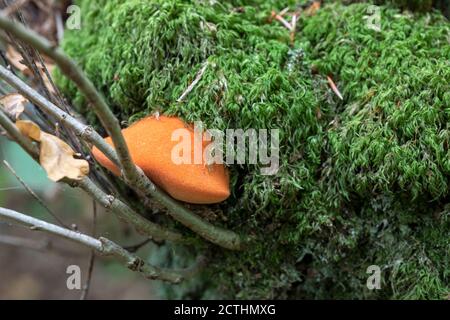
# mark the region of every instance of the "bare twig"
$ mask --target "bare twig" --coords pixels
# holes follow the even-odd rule
[[[88,274],[85,285],[83,287],[82,293],[80,297],[80,300],[85,300],[87,297],[89,292],[90,286],[92,280],[92,276],[95,262],[95,251],[91,250],[89,261],[88,270]],[[97,205],[95,201],[95,199],[92,204],[93,206],[93,212],[92,233],[92,237],[96,237],[97,212]]]
[[[64,54],[60,48],[53,45],[46,39],[29,29],[20,24],[16,23],[0,13],[0,27],[16,37],[54,60],[61,70],[63,74],[75,83],[78,88],[86,97],[103,126],[111,137],[116,150],[119,161],[125,180],[135,183],[142,180],[141,176],[136,167],[132,161],[126,142],[121,132],[120,124],[101,95],[96,89],[92,82],[88,79],[74,61]],[[152,185],[152,182],[146,184]]]
[[[87,296],[88,296],[91,283],[92,279],[92,277],[95,261],[95,251],[93,250],[91,250],[89,261],[88,269],[88,273],[86,283],[84,284],[80,298],[80,300],[86,300]]]
[[[124,138],[122,134],[119,122],[107,105],[104,99],[77,65],[58,48],[54,46],[44,38],[32,31],[12,21],[0,13],[0,27],[53,59],[67,77],[72,80],[86,97],[101,122],[113,141],[117,155],[111,152],[110,148],[106,147],[104,141],[100,150],[117,165],[117,160],[123,174],[125,182],[145,201],[148,197],[153,197],[169,210],[171,216],[204,238],[227,249],[240,249],[242,244],[240,236],[230,231],[212,225],[185,208],[159,188],[146,176],[142,170],[133,163]],[[8,70],[3,68],[0,75],[6,82],[8,77],[11,81],[11,75],[7,74]],[[65,120],[71,115],[63,112]],[[95,140],[96,146],[101,142]],[[81,124],[77,123],[78,130]],[[148,204],[149,200],[144,202]]]
[[[15,141],[29,154],[36,160],[38,159],[39,150],[37,146],[29,139],[21,134],[21,133],[4,112],[0,108],[0,126],[4,128],[10,137]]]
[[[282,17],[284,17],[285,14],[289,12],[289,7],[287,7],[285,8],[277,14],[280,15]]]
[[[56,106],[29,86],[7,69],[0,65],[0,78],[19,91],[22,95],[45,111],[57,119],[56,120],[62,123],[66,123],[69,128],[80,138],[85,140],[88,142],[93,144],[113,162],[118,165],[118,158],[113,148],[105,142],[101,136],[94,130],[90,127],[81,123],[76,119]]]
[[[327,76],[327,79],[330,86],[334,93],[338,96],[340,100],[343,100],[343,97],[338,88],[333,80],[330,76]]]
[[[292,17],[291,25],[292,29],[291,27],[290,37],[291,45],[294,45],[296,33],[297,23],[297,13],[294,13]]]
[[[137,252],[140,249],[152,241],[152,239],[148,239],[150,238],[146,239],[137,244],[124,247],[127,250],[133,253]]]
[[[84,253],[83,250],[76,250],[68,249],[67,247],[57,246],[51,241],[47,239],[47,240],[38,241],[15,236],[3,235],[3,233],[0,237],[0,244],[25,249],[36,251],[44,253],[52,253],[64,257],[68,257],[72,258],[75,257],[80,258],[85,255],[85,251]]]
[[[81,139],[85,139],[93,144],[114,162],[117,164],[118,160],[115,151],[90,127],[82,124],[50,102],[34,90],[4,67],[0,66],[0,77],[17,90],[27,98],[62,122],[65,122]],[[152,184],[153,188],[150,189],[155,197],[169,209],[169,213],[177,220],[181,222],[207,239],[209,239],[214,243],[233,249],[237,249],[240,241],[239,237],[234,233],[217,228],[201,219],[177,203],[158,188]],[[99,190],[90,180],[85,179],[79,183],[82,188],[92,194],[97,194],[103,193],[101,197],[102,201],[100,203],[105,206],[110,206],[114,209],[116,206],[121,207],[127,206],[118,201],[109,201],[110,197]],[[131,223],[135,225],[146,220],[135,216]],[[147,229],[146,224],[139,229]],[[137,191],[142,194],[142,191],[138,190]],[[127,214],[130,211],[126,210]]]
[[[19,182],[32,197],[57,221],[60,226],[71,229],[47,206],[47,205],[26,183],[16,172],[9,163],[5,160],[3,162],[4,164],[7,168],[16,178]]]
[[[57,42],[60,43],[61,43],[64,36],[64,25],[62,15],[60,11],[58,9],[54,15],[55,22],[57,33]]]
[[[282,23],[284,27],[291,31],[292,29],[292,25],[283,18],[283,15],[289,10],[285,10],[288,8],[285,8],[282,12],[278,13],[277,13],[274,11],[272,11],[271,15],[271,19],[274,19]]]
[[[183,102],[186,97],[194,88],[201,79],[208,66],[208,62],[205,62],[201,68],[196,75],[195,79],[192,82],[188,87],[178,99],[177,102]]]
[[[101,255],[113,257],[131,270],[141,273],[145,277],[149,279],[166,281],[174,283],[180,283],[183,279],[183,274],[181,273],[153,266],[147,263],[142,259],[127,251],[112,241],[108,239],[101,237],[97,239],[78,232],[73,231],[23,214],[9,209],[0,208],[0,218],[11,220],[30,227],[32,230],[41,231],[61,237],[71,241],[85,246],[94,250]]]
[[[149,221],[140,215],[136,213],[127,205],[119,199],[102,191],[99,187],[94,184],[89,178],[86,177],[79,181],[68,181],[71,185],[80,187],[95,199],[99,204],[115,213],[122,220],[131,224],[139,232],[144,235],[161,240],[162,239],[177,242],[181,241],[182,237],[179,233],[173,232]]]
[[[90,127],[82,124],[50,102],[5,68],[0,65],[0,77],[27,98],[62,122],[65,122],[80,138],[90,142],[96,146],[111,160],[117,164],[118,160],[115,151]],[[178,221],[212,242],[220,245],[226,248],[237,249],[241,248],[241,241],[239,236],[232,232],[218,228],[200,218],[180,205],[157,187],[152,184],[150,188],[151,194],[161,203],[169,209],[169,214]],[[137,191],[141,194],[144,193],[138,189]],[[151,203],[144,200],[145,204]],[[86,190],[85,185],[81,186]]]

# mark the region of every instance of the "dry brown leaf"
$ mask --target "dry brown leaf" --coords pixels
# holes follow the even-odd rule
[[[0,97],[0,105],[2,105],[5,112],[16,119],[24,112],[25,106],[25,105],[28,101],[26,98],[19,94],[15,93],[11,94],[10,94]]]
[[[40,142],[41,131],[39,127],[34,122],[27,120],[18,120],[17,122],[16,120],[16,125],[22,134],[30,138],[35,141]]]
[[[42,131],[40,129],[34,122],[26,120],[19,120],[15,124],[23,134],[40,143],[40,164],[46,171],[50,179],[54,181],[59,181],[65,177],[76,180],[80,180],[89,173],[89,165],[86,160],[76,159],[74,157],[75,153],[69,145],[57,137]]]
[[[87,160],[76,159],[73,157],[75,153],[68,144],[55,136],[41,132],[41,139],[40,162],[41,164],[47,172],[50,179],[54,181],[58,181],[63,178],[66,177],[77,180],[81,179],[89,173],[89,166]]]

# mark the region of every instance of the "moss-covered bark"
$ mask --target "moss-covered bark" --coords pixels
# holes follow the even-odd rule
[[[295,43],[291,45],[288,31],[277,22],[268,23],[271,10],[299,7],[307,1],[280,1],[236,0],[207,5],[206,1],[144,0],[80,1],[83,17],[82,30],[66,34],[64,49],[80,62],[94,82],[103,92],[119,118],[129,122],[156,111],[179,115],[189,121],[202,120],[210,128],[280,128],[280,170],[276,176],[262,176],[258,165],[231,166],[233,197],[213,209],[225,216],[214,221],[236,231],[252,235],[256,240],[244,252],[229,252],[215,248],[209,251],[210,264],[204,275],[189,287],[169,289],[177,297],[302,298],[443,298],[449,291],[449,250],[450,228],[448,199],[450,169],[449,138],[450,96],[450,24],[440,13],[407,15],[389,5],[381,6],[382,24],[380,33],[367,27],[368,4],[326,4],[312,17],[303,16],[300,20]],[[368,265],[379,265],[383,272],[382,290],[369,291],[366,287]],[[59,84],[92,123],[97,123],[73,86],[60,77]],[[175,102],[207,60],[209,65],[201,81],[183,103]],[[327,85],[326,75],[331,75],[345,97],[340,101]],[[165,263],[178,263],[183,253],[173,257],[170,250],[163,254]]]

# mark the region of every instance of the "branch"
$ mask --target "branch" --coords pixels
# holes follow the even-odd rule
[[[84,94],[103,126],[111,137],[117,153],[120,165],[126,180],[133,181],[138,181],[140,175],[129,154],[128,147],[122,134],[119,122],[112,112],[102,96],[96,89],[92,82],[87,78],[83,72],[72,59],[71,59],[59,48],[51,44],[48,40],[20,24],[16,23],[8,18],[2,13],[0,13],[0,27],[13,35],[25,43],[35,48],[52,59],[66,76],[75,83],[79,90]]]
[[[58,256],[62,256],[70,258],[81,258],[85,256],[85,252],[82,250],[69,250],[63,247],[57,246],[50,240],[46,240],[38,241],[34,239],[28,239],[20,237],[11,236],[2,234],[0,237],[0,245],[6,245],[45,253],[57,254]]]
[[[84,300],[87,298],[91,284],[94,267],[95,261],[95,251],[91,250],[89,261],[87,278],[80,297],[80,300]],[[91,233],[92,237],[96,237],[97,221],[97,205],[95,201],[96,200],[92,201],[93,209],[93,211],[92,232]]]
[[[44,111],[51,115],[58,121],[61,123],[65,123],[78,137],[94,145],[112,161],[117,165],[119,162],[116,154],[113,148],[108,144],[104,140],[92,127],[83,124],[66,112],[65,112],[41,95],[36,91],[7,69],[0,65],[0,78],[17,90],[26,98],[38,106]]]
[[[187,96],[194,88],[201,79],[208,66],[208,62],[206,62],[196,75],[195,79],[192,82],[182,94],[178,99],[177,102],[183,102],[184,100]]]
[[[43,37],[19,24],[8,19],[4,14],[0,13],[0,27],[24,42],[34,47],[54,60],[64,74],[76,84],[78,88],[86,97],[100,121],[110,136],[117,152],[117,159],[113,154],[110,149],[106,147],[104,141],[99,151],[109,151],[105,155],[112,160],[118,159],[126,183],[144,200],[152,196],[169,210],[169,214],[175,219],[206,239],[225,248],[237,250],[242,248],[241,237],[235,233],[215,226],[204,220],[185,208],[178,202],[173,199],[163,191],[155,186],[139,167],[135,166],[130,155],[118,121],[98,91],[73,60],[66,56],[60,48],[54,46]],[[7,74],[2,70],[0,76],[5,79]],[[68,117],[62,110],[58,110],[64,114],[64,119]]]
[[[0,208],[0,218],[11,220],[30,227],[34,230],[38,230],[64,238],[71,241],[85,246],[95,251],[99,254],[105,256],[111,256],[115,258],[131,270],[141,273],[146,278],[156,280],[161,280],[179,284],[184,278],[182,274],[177,272],[153,266],[147,263],[142,259],[120,247],[119,245],[108,239],[100,237],[99,239],[94,238],[81,233],[70,230],[23,214],[9,209]]]
[[[202,237],[207,240],[222,247],[232,250],[241,250],[243,247],[242,239],[239,235],[231,231],[215,226],[199,217],[199,216],[193,213],[182,206],[175,200],[169,197],[159,189],[155,189],[153,196],[164,206],[168,209],[168,213],[170,216]],[[144,202],[145,206],[151,206],[145,199]]]
[[[140,249],[148,244],[153,240],[149,238],[146,239],[137,244],[124,247],[127,250],[133,253],[135,253]]]
[[[98,201],[100,205],[115,212],[120,219],[133,225],[137,231],[144,235],[149,236],[158,240],[162,239],[177,242],[181,241],[182,237],[179,233],[173,232],[147,220],[143,217],[135,212],[127,205],[119,199],[111,195],[107,194],[96,185],[88,178],[86,177],[79,181],[71,180],[67,182],[73,186],[77,186],[81,188]]]
[[[180,234],[173,232],[162,227],[147,220],[133,210],[122,201],[110,195],[108,195],[103,191],[88,177],[84,177],[81,181],[66,179],[62,181],[72,186],[78,186],[86,192],[103,206],[110,209],[120,219],[134,226],[137,231],[152,238],[163,239],[173,241],[181,241],[182,238]],[[19,130],[5,114],[0,109],[0,126],[4,128],[11,137],[22,146],[25,146],[24,149],[34,159],[38,162],[39,156],[39,150],[27,137],[23,136]]]
[[[31,140],[21,134],[21,133],[14,124],[3,111],[0,107],[0,124],[6,131],[13,140],[17,143],[29,154],[36,160],[38,160],[39,149]]]

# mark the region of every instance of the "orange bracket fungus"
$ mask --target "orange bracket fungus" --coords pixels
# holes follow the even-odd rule
[[[177,140],[173,138],[174,133],[181,129],[190,136],[191,148],[186,148],[190,153],[190,159],[194,159],[195,144],[194,129],[188,126],[179,118],[163,116],[155,117],[150,116],[140,120],[122,131],[125,140],[134,163],[141,168],[150,179],[174,198],[185,202],[197,204],[209,204],[221,202],[230,196],[228,171],[223,164],[207,164],[203,157],[200,163],[196,161],[174,161],[173,154],[179,144]],[[92,153],[99,163],[117,175],[121,175],[119,169],[102,153],[95,146]],[[208,146],[209,142],[201,142],[202,152]],[[113,145],[110,137],[105,139],[108,144]]]

